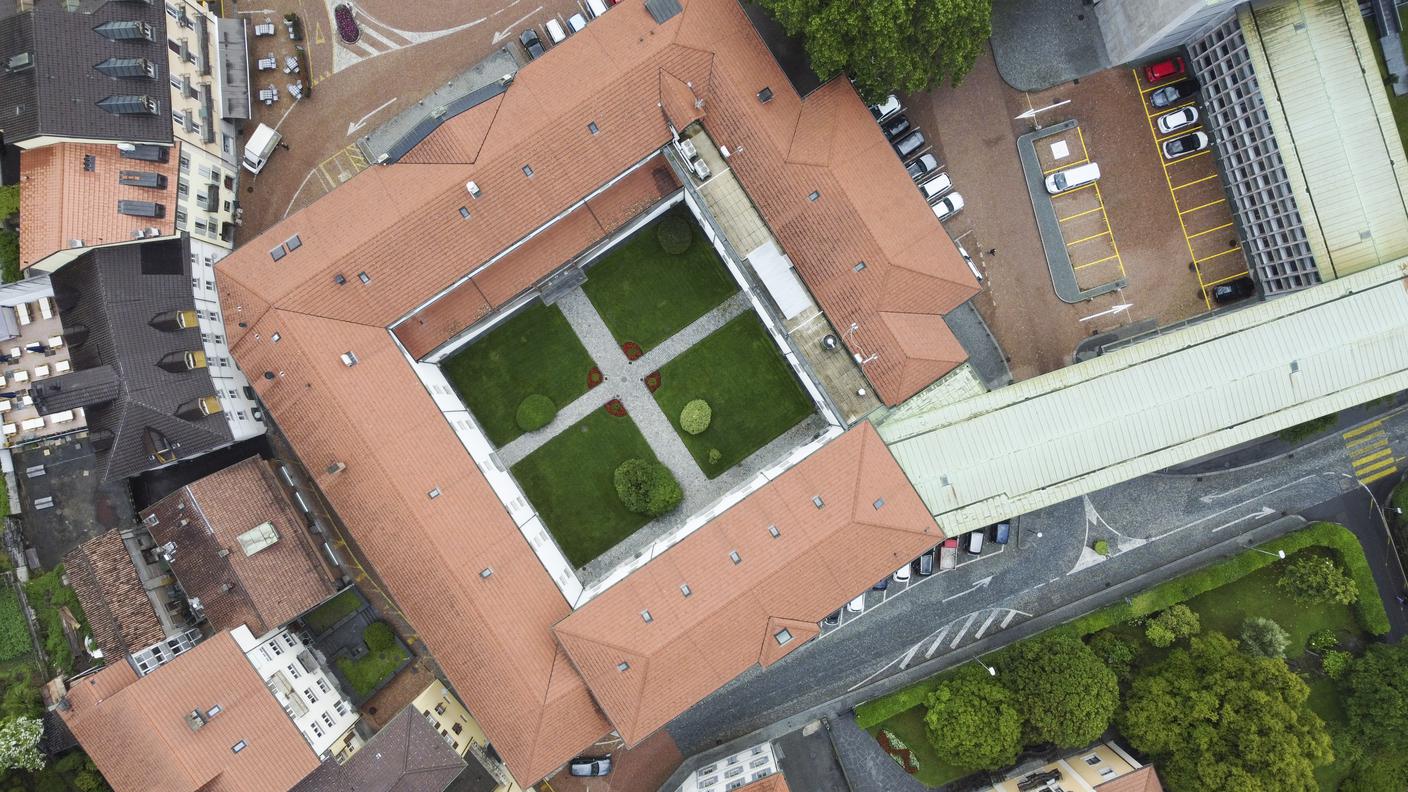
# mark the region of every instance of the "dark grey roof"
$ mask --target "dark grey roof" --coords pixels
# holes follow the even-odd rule
[[[175,328],[175,313],[195,308],[191,288],[188,243],[184,238],[102,248],[89,251],[50,276],[76,373],[54,379],[62,386],[68,378],[89,369],[110,366],[116,373],[121,392],[109,402],[85,406],[88,427],[98,437],[110,432],[111,446],[97,451],[100,480],[127,477],[162,464],[152,456],[151,445],[167,445],[178,460],[229,444],[233,438],[223,413],[205,417],[191,407],[200,399],[217,393],[207,368],[188,370],[174,363],[187,352],[203,348],[199,327]],[[90,374],[74,390],[97,398],[106,394],[98,384],[102,375]],[[46,408],[53,410],[68,402],[41,389]]]
[[[656,23],[661,24],[684,11],[678,0],[645,0],[646,8]]]
[[[0,3],[9,14],[0,19],[0,125],[7,143],[21,142],[39,135],[117,141],[168,143],[172,141],[163,2],[38,0],[31,11],[15,13],[16,3]],[[28,53],[33,65],[11,68]]]
[[[805,50],[804,38],[800,35],[790,36],[776,19],[756,2],[741,2],[741,6],[776,62],[786,75],[797,94],[804,97],[825,83],[811,67],[810,59]]]
[[[358,750],[345,764],[339,765],[334,761],[326,761],[295,786],[291,792],[435,792],[442,792],[465,771],[467,764],[412,705],[408,705]],[[495,789],[496,784],[472,791]]]
[[[66,410],[97,405],[110,402],[121,396],[121,389],[115,370],[110,365],[103,365],[80,370],[48,379],[36,381],[29,390],[38,411],[45,415]]]

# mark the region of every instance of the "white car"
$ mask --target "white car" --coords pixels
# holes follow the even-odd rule
[[[1164,114],[1158,117],[1156,124],[1160,134],[1169,134],[1198,123],[1200,117],[1199,110],[1195,107],[1190,105]]]
[[[593,18],[598,17],[605,13],[607,9],[606,3],[602,0],[585,0],[587,9]]]
[[[900,101],[895,95],[891,94],[883,102],[870,106],[870,110],[877,121],[882,121],[895,113],[899,112],[902,108]]]
[[[935,215],[941,222],[949,219],[959,213],[964,207],[964,200],[960,193],[953,192],[935,203],[932,208]]]
[[[895,582],[905,582],[910,580],[912,572],[911,568],[911,564],[907,563],[893,573],[893,578]]]
[[[865,605],[865,594],[863,593],[850,601],[846,606],[846,611],[853,614],[859,614],[863,612]]]
[[[586,27],[587,21],[585,17],[580,12],[570,16],[567,21],[567,25],[572,34],[582,31]]]
[[[567,35],[558,19],[554,18],[546,21],[544,25],[546,31],[554,46],[566,40]]]
[[[1162,148],[1164,155],[1167,159],[1172,160],[1207,149],[1210,141],[1208,136],[1202,132],[1193,132],[1162,142]]]
[[[919,189],[928,203],[932,204],[951,190],[953,186],[948,173],[942,173],[919,185]]]

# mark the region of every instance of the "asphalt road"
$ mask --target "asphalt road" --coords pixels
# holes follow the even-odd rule
[[[993,649],[1007,642],[1002,634],[1034,618],[1100,593],[1106,588],[1137,579],[1142,589],[1178,573],[1170,565],[1270,524],[1287,514],[1344,520],[1362,537],[1381,584],[1390,594],[1402,588],[1401,574],[1383,536],[1383,523],[1352,471],[1348,441],[1339,432],[1273,458],[1234,469],[1200,474],[1152,474],[1021,517],[1018,539],[1003,552],[928,578],[832,631],[767,670],[753,668],[667,725],[668,731],[687,757],[923,664],[941,667],[949,653]],[[1387,446],[1401,462],[1408,449],[1408,408],[1397,408],[1380,417]],[[1396,634],[1408,629],[1403,608],[1386,596]],[[1088,548],[1099,538],[1109,541],[1112,556],[1103,560]],[[1394,478],[1375,483],[1380,498]]]

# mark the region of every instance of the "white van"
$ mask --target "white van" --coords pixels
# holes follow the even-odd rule
[[[953,185],[947,173],[941,173],[933,178],[919,185],[920,192],[931,205],[950,191]]]
[[[1053,195],[1094,182],[1100,178],[1100,170],[1097,163],[1092,162],[1066,169],[1050,175],[1045,179],[1045,185],[1048,193]]]
[[[581,13],[577,13],[570,16],[567,21],[568,29],[574,34],[582,31],[587,26],[587,20]]]
[[[608,8],[603,0],[586,0],[585,4],[588,11],[593,18],[598,17],[605,13]]]
[[[554,45],[562,43],[566,39],[567,35],[560,21],[556,17],[546,21],[544,26],[550,39]]]
[[[281,141],[281,135],[274,129],[261,123],[252,134],[244,147],[242,158],[244,168],[254,174],[258,174],[267,162],[268,158]]]

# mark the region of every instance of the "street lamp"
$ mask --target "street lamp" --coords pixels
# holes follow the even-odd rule
[[[982,666],[989,674],[989,675],[994,677],[998,674],[996,668],[987,664],[981,660],[981,655],[975,655],[972,660]]]
[[[1267,555],[1276,557],[1283,560],[1286,558],[1286,552],[1283,550],[1279,550],[1274,554],[1268,551],[1253,547],[1248,549]]]

